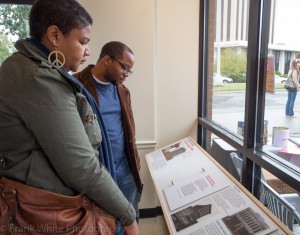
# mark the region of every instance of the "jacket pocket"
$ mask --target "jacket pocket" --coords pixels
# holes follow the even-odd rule
[[[85,96],[81,93],[77,93],[76,96],[77,104],[77,108],[79,113],[86,132],[89,138],[90,142],[95,149],[97,149],[98,145],[101,143],[102,139],[101,131],[98,122],[96,114],[94,113]]]

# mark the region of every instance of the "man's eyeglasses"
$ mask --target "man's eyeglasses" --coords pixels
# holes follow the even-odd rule
[[[111,59],[112,59],[116,60],[121,66],[123,69],[123,73],[124,73],[129,76],[130,75],[134,72],[126,66],[117,59],[115,57],[111,56],[110,55]]]

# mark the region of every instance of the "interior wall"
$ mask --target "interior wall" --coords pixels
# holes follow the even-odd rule
[[[198,60],[199,26],[199,0],[190,0],[186,1],[180,0],[159,0],[157,3],[157,25],[156,29],[157,37],[156,59],[157,69],[157,77],[155,87],[156,111],[157,147],[161,147],[184,137],[189,136],[196,139],[197,120],[198,84]]]
[[[141,175],[144,184],[144,188],[140,208],[153,208],[159,205],[154,186],[145,159],[145,154],[163,146],[188,136],[196,139],[197,117],[198,63],[199,1],[195,0],[184,1],[180,0],[142,0],[128,0],[124,1],[112,0],[108,1],[100,0],[78,0],[90,13],[94,19],[92,39],[90,43],[91,55],[84,66],[95,63],[99,55],[101,48],[106,42],[116,40],[126,44],[134,51],[136,63],[133,69],[134,73],[123,83],[130,89],[136,128],[136,137],[142,164]]]

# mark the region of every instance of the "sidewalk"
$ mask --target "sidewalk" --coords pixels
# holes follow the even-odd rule
[[[295,116],[298,116],[294,118],[293,118],[285,116],[284,111],[285,110],[280,110],[277,109],[273,110],[267,110],[265,114],[265,120],[268,120],[268,136],[271,137],[272,133],[273,127],[278,126],[287,127],[291,130],[289,130],[291,138],[292,137],[300,137],[300,110],[295,110]]]
[[[300,137],[300,110],[295,109],[295,118],[286,117],[283,109],[268,109],[265,113],[265,120],[268,120],[268,137],[270,138],[272,137],[273,127],[281,126],[282,127],[287,127],[291,130],[289,130],[291,138],[292,137]],[[223,126],[237,133],[237,125],[238,121],[244,121],[244,113],[242,112],[228,113],[227,114],[225,109],[224,111],[226,112],[221,113],[213,114],[213,120],[219,123]]]

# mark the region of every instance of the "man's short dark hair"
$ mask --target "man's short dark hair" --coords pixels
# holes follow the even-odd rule
[[[133,56],[133,52],[128,46],[121,42],[116,41],[112,41],[107,43],[102,47],[100,55],[99,60],[103,58],[104,56],[108,55],[118,59],[122,59],[124,51],[129,51]]]

